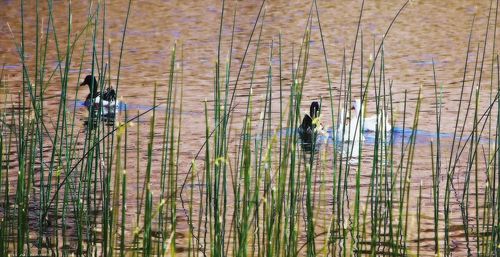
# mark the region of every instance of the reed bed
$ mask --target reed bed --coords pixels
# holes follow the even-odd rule
[[[238,12],[228,14],[225,0],[221,4],[219,42],[213,70],[213,94],[200,104],[205,125],[203,142],[192,161],[182,155],[183,127],[184,75],[182,43],[171,46],[167,84],[155,84],[151,108],[140,113],[124,109],[111,126],[101,121],[100,110],[86,118],[89,124],[83,130],[75,102],[81,92],[71,90],[70,67],[78,65],[77,81],[82,81],[84,59],[91,60],[91,73],[98,78],[100,90],[113,85],[119,96],[123,50],[127,48],[127,24],[134,5],[129,1],[123,27],[116,73],[111,69],[110,43],[106,40],[106,1],[93,2],[89,7],[86,26],[82,28],[72,28],[72,4],[68,3],[66,27],[55,27],[52,1],[36,1],[36,38],[25,37],[25,1],[21,1],[19,34],[12,33],[22,68],[22,85],[17,93],[1,74],[0,142],[0,256],[168,256],[442,256],[463,255],[494,256],[498,255],[500,207],[498,183],[500,108],[498,101],[500,85],[500,61],[495,49],[496,25],[487,27],[482,45],[472,46],[473,21],[465,58],[459,105],[452,134],[442,131],[442,109],[447,101],[436,73],[430,75],[435,85],[404,93],[402,101],[394,101],[393,81],[386,76],[384,42],[409,3],[402,3],[382,38],[369,50],[363,48],[363,33],[360,29],[365,4],[361,2],[356,39],[344,56],[340,76],[332,76],[321,24],[321,8],[312,0],[301,44],[293,49],[296,56],[283,56],[282,36],[278,34],[272,42],[265,42],[261,37],[266,24],[265,0],[256,14],[243,56],[235,56],[233,49]],[[313,151],[304,150],[296,132],[302,120],[302,111],[310,102],[303,93],[308,84],[312,37],[319,38],[329,95],[319,99],[324,119],[334,124],[324,145],[312,145]],[[379,125],[368,141],[341,142],[335,125],[356,98],[361,99],[365,108],[371,103],[376,114],[387,113],[392,132]],[[422,116],[423,90],[432,90],[434,115],[425,119],[435,125],[433,140],[417,147]],[[496,24],[497,8],[492,0],[487,24]],[[46,63],[48,53],[56,53],[58,66],[52,69]],[[225,15],[232,19],[230,37],[223,36]],[[355,126],[342,129],[343,133],[362,128],[365,121],[358,116]],[[48,96],[47,86],[58,84],[60,95]],[[262,78],[257,66],[263,58],[269,64]],[[413,177],[416,172],[426,172],[429,181],[416,181]],[[426,149],[426,160],[431,163],[430,169],[422,168],[422,153],[422,149]],[[47,111],[47,103],[55,98],[58,104],[55,110]],[[37,40],[35,49],[25,49],[26,40]],[[287,58],[292,58],[293,68],[282,65]],[[48,12],[41,15],[41,4]],[[222,41],[231,43],[226,50]],[[364,58],[371,51],[371,59]]]

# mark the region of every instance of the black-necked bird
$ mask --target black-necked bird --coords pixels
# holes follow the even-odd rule
[[[116,98],[116,91],[112,88],[108,88],[101,92],[98,91],[99,85],[97,79],[91,75],[87,75],[84,80],[80,85],[81,86],[88,85],[89,89],[89,93],[86,98],[84,104],[90,111],[92,105],[94,111],[100,111],[101,116],[110,118],[114,116],[117,110],[117,107],[119,104]]]
[[[301,140],[302,145],[305,150],[311,150],[315,146],[319,146],[324,140],[325,136],[327,133],[324,129],[320,121],[320,106],[317,101],[313,101],[310,106],[310,110],[309,114],[305,114],[301,124],[298,129],[299,136]]]

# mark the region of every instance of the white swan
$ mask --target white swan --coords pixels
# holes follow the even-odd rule
[[[391,131],[392,127],[388,120],[388,119],[385,111],[383,107],[378,114],[374,115],[372,115],[363,119],[363,127],[362,131],[365,132],[374,132],[377,130],[377,126],[379,126],[379,131]],[[364,109],[361,103],[360,99],[356,99],[354,105],[353,103],[353,108],[355,108],[357,113],[361,113],[361,114],[364,118]]]
[[[342,142],[358,141],[359,140],[364,141],[365,139],[362,133],[361,124],[362,120],[359,118],[361,114],[361,108],[360,101],[356,100],[351,107],[349,112],[346,113],[343,108],[340,114],[336,134],[337,141]]]

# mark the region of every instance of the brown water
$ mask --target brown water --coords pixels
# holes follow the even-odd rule
[[[127,104],[138,106],[151,106],[154,83],[160,84],[158,101],[165,101],[171,50],[175,42],[184,54],[177,59],[182,60],[184,92],[180,167],[180,177],[184,177],[192,160],[204,141],[205,126],[202,100],[212,98],[221,4],[217,1],[138,1],[133,3],[122,61],[119,93]],[[441,130],[446,133],[452,133],[454,129],[467,46],[472,17],[476,15],[472,44],[474,50],[478,47],[482,51],[489,5],[487,1],[415,1],[410,3],[397,20],[389,33],[384,45],[386,78],[393,80],[393,96],[395,104],[396,127],[402,128],[404,91],[409,93],[408,119],[407,126],[411,124],[418,91],[422,85],[423,99],[419,129],[430,132],[435,131],[433,60],[438,84],[443,86],[443,122]],[[266,14],[255,80],[255,113],[259,113],[263,107],[269,50],[269,44],[282,33],[284,78],[291,78],[292,58],[297,58],[310,6],[308,1],[273,1],[266,3]],[[343,53],[351,57],[361,3],[350,1],[335,2],[319,1],[319,6],[328,60],[337,100]],[[20,40],[20,4],[16,1],[1,1],[2,11],[0,15],[0,62],[5,64],[5,79],[11,92],[17,92],[22,79],[20,62],[15,47]],[[238,1],[227,5],[223,29],[222,56],[227,56],[230,42],[232,15],[235,5],[237,10],[233,60],[233,80],[240,64],[260,3],[253,1]],[[373,49],[373,44],[378,45],[390,22],[403,3],[399,1],[368,1],[365,6],[361,25],[365,64]],[[433,228],[432,214],[430,140],[433,136],[424,133],[424,139],[417,146],[411,190],[417,190],[419,181],[423,181],[424,211],[423,230],[428,232],[421,244],[431,253],[434,247],[431,239]],[[311,34],[312,40],[307,83],[304,90],[303,106],[305,110],[311,100],[328,97],[328,86],[318,26],[314,24]],[[122,32],[127,5],[119,0],[107,4],[106,36],[110,41],[112,75],[116,75]],[[26,47],[28,51],[28,60],[32,60],[35,35],[34,3],[29,3],[26,9]],[[244,68],[236,100],[236,117],[243,115],[248,88],[251,65]],[[59,30],[59,45],[65,45],[64,31],[67,20],[67,3],[58,2],[55,7],[55,21]],[[489,99],[492,32],[490,32],[480,99]],[[87,6],[78,1],[73,3],[73,35],[81,31],[86,21]],[[130,142],[131,151],[126,165],[135,171],[135,148],[146,149],[148,122],[143,122],[140,145]],[[71,69],[69,96],[75,95],[78,75],[79,54],[75,54]],[[454,252],[458,257],[466,253],[461,230],[452,231],[455,245]],[[354,91],[359,92],[359,44],[354,67]],[[154,174],[158,174],[162,144],[154,144]],[[61,92],[57,75],[48,87],[47,95],[57,95]],[[179,235],[187,235],[187,225],[183,215],[179,214]],[[90,73],[91,60],[89,48],[83,61],[84,74]],[[46,100],[47,118],[57,107],[57,99]],[[57,64],[55,51],[48,53],[47,66],[53,70]],[[368,189],[370,169],[362,170],[362,189]],[[462,225],[458,204],[454,203],[452,221]],[[129,202],[127,214],[132,220],[135,216],[135,202]],[[374,113],[374,93],[369,93],[368,113]],[[331,110],[325,110],[323,122],[331,127]],[[253,62],[256,45],[252,45],[246,63]],[[142,182],[130,176],[129,185],[142,187]],[[176,244],[181,248],[188,242],[180,236]],[[158,177],[153,177],[153,190],[159,190]],[[470,54],[470,65],[475,65],[476,51]],[[81,107],[78,112],[81,121],[87,111]],[[81,40],[77,45],[75,53],[80,53],[83,45]],[[157,142],[161,142],[161,128],[157,128]],[[82,100],[88,92],[79,92],[77,98]],[[370,159],[366,158],[363,165],[370,168]],[[160,112],[158,122],[162,123],[164,112]],[[127,199],[135,199],[135,194],[131,192]],[[233,124],[243,124],[237,117]],[[363,149],[366,155],[371,156],[369,149]],[[41,5],[42,15],[48,8]],[[136,137],[135,132],[130,132],[131,139]],[[486,109],[487,104],[481,104],[481,110]],[[11,35],[7,22],[14,31]],[[472,79],[472,73],[468,73],[468,79]],[[283,80],[289,86],[291,80]]]

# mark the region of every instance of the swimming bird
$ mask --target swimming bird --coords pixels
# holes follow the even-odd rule
[[[313,147],[317,149],[325,140],[325,136],[328,135],[320,121],[320,106],[317,101],[313,101],[310,106],[310,110],[309,114],[305,114],[301,124],[298,129],[299,136],[304,150],[310,151]]]
[[[90,112],[92,105],[95,112],[101,111],[101,116],[107,118],[114,118],[117,110],[119,103],[116,98],[116,91],[110,87],[101,92],[98,91],[99,84],[96,78],[91,75],[87,75],[84,80],[80,85],[81,86],[88,85],[89,89],[89,93],[86,98],[84,104]]]
[[[378,124],[380,131],[387,131],[387,132],[391,131],[392,127],[390,123],[388,121],[386,114],[384,110],[381,110],[379,114],[377,115],[373,115],[364,119],[364,131],[365,131],[375,132]]]
[[[387,132],[391,131],[392,127],[388,120],[387,116],[384,109],[382,107],[379,113],[365,118],[364,115],[364,108],[363,108],[360,100],[356,99],[354,104],[353,105],[357,112],[361,114],[363,117],[363,131],[366,132],[375,132],[377,128],[378,125],[381,132],[382,131],[387,131]]]
[[[336,131],[336,137],[338,142],[350,142],[359,140],[364,141],[365,139],[362,133],[361,124],[362,120],[360,119],[361,115],[361,103],[358,98],[352,105],[349,112],[345,113],[344,109],[341,110],[340,115],[338,119],[339,120],[338,125]]]

